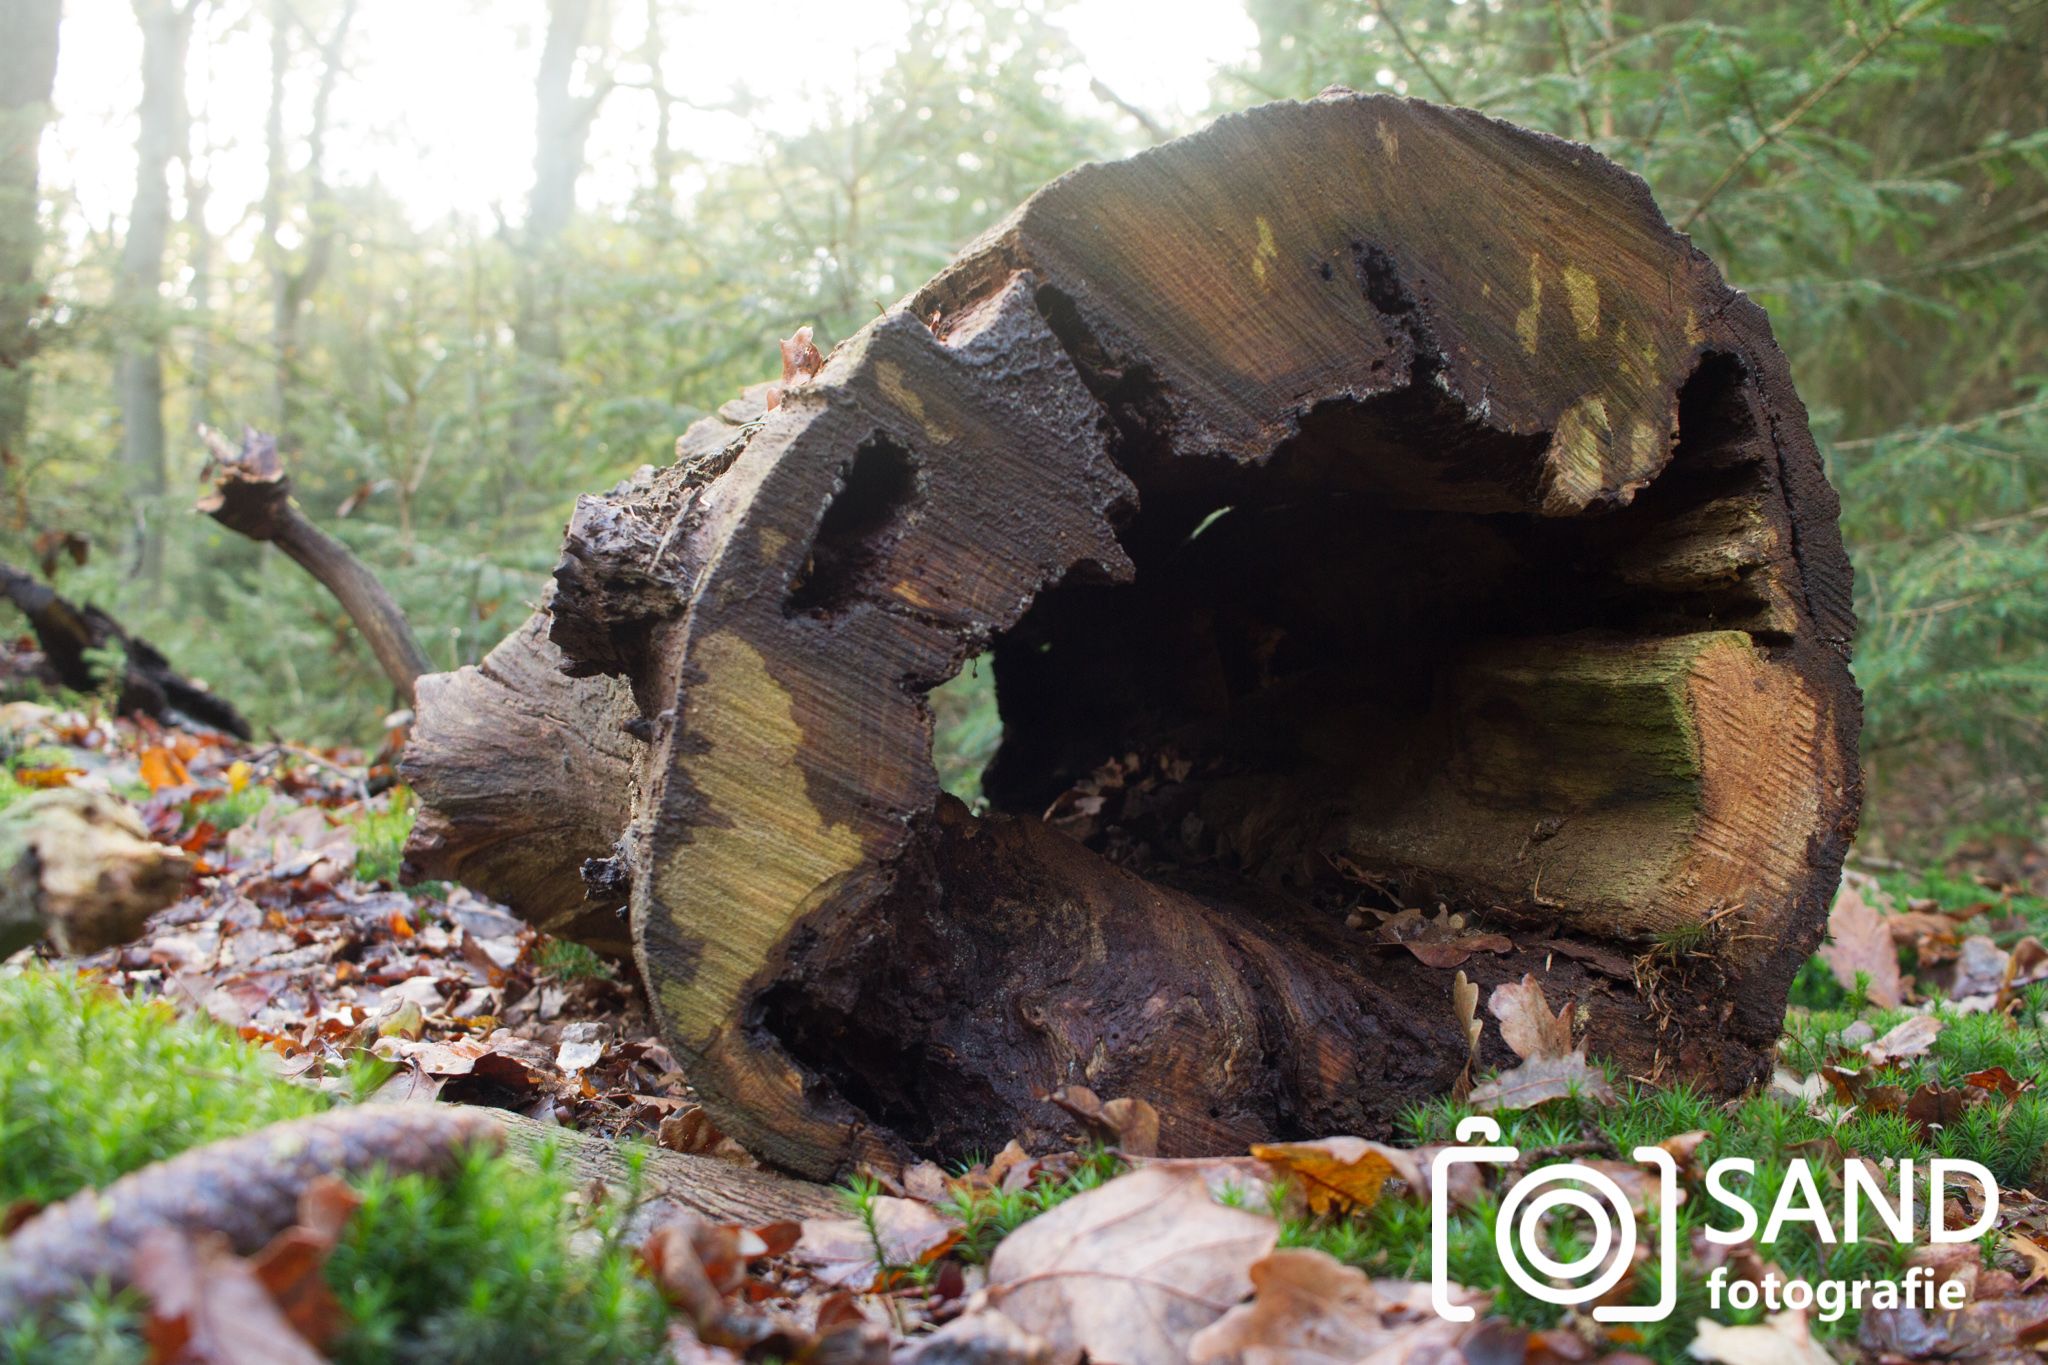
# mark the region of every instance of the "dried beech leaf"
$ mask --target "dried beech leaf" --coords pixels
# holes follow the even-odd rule
[[[814,1277],[827,1285],[862,1292],[886,1287],[893,1273],[934,1261],[960,1239],[960,1229],[926,1204],[916,1200],[877,1195],[872,1201],[873,1231],[859,1218],[804,1220],[801,1236],[791,1253],[794,1260],[812,1269]]]
[[[1590,1103],[1613,1104],[1618,1099],[1603,1072],[1588,1061],[1582,1049],[1563,1056],[1534,1058],[1474,1089],[1469,1098],[1474,1110],[1481,1113],[1527,1109],[1557,1099],[1573,1096]]]
[[[1878,1064],[1925,1055],[1944,1026],[1943,1021],[1931,1015],[1916,1015],[1905,1020],[1881,1037],[1862,1048],[1863,1056]]]
[[[1895,1008],[1903,1002],[1903,990],[1893,938],[1883,916],[1853,886],[1845,883],[1837,896],[1828,920],[1828,940],[1819,951],[1844,989],[1854,991],[1859,972],[1867,979],[1867,996],[1870,1002],[1883,1008]]]
[[[1697,1359],[1729,1365],[1835,1365],[1834,1359],[1810,1335],[1803,1312],[1788,1311],[1769,1316],[1764,1323],[1750,1326],[1729,1327],[1701,1317],[1696,1324],[1697,1335],[1689,1350]]]
[[[224,1238],[212,1234],[196,1240],[173,1228],[159,1227],[146,1235],[138,1246],[132,1271],[133,1282],[151,1306],[143,1332],[151,1350],[152,1365],[320,1365],[323,1359],[291,1326],[250,1265],[230,1252]]]
[[[1073,1198],[1028,1223],[999,1244],[990,1266],[990,1302],[1025,1330],[1043,1338],[1063,1357],[1082,1350],[1106,1365],[1179,1365],[1187,1359],[1189,1339],[1244,1299],[1251,1289],[1248,1269],[1275,1249],[1279,1228],[1272,1219],[1216,1204],[1200,1174],[1186,1169],[1147,1167]]]
[[[1277,1250],[1249,1269],[1256,1296],[1194,1336],[1187,1357],[1195,1365],[1350,1365],[1366,1359],[1394,1361],[1441,1351],[1448,1359],[1457,1359],[1456,1346],[1475,1329],[1471,1324],[1451,1323],[1431,1313],[1412,1313],[1406,1297],[1390,1295],[1362,1272],[1316,1249]],[[1453,1302],[1482,1303],[1485,1298],[1456,1286],[1447,1287]]]

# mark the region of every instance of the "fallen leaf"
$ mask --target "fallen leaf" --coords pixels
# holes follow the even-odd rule
[[[595,1021],[580,1021],[564,1027],[555,1060],[558,1067],[565,1073],[580,1073],[596,1065],[602,1056],[609,1034],[609,1029],[604,1023]]]
[[[1811,1336],[1803,1313],[1795,1310],[1771,1315],[1760,1325],[1729,1327],[1701,1317],[1696,1323],[1696,1336],[1688,1352],[1699,1360],[1719,1362],[1723,1365],[1835,1365],[1834,1360]]]
[[[1854,992],[1859,973],[1865,977],[1868,1001],[1883,1008],[1895,1008],[1903,1002],[1903,988],[1893,938],[1882,916],[1853,885],[1846,882],[1838,893],[1828,921],[1828,940],[1819,951],[1844,989]]]
[[[2018,1288],[2022,1293],[2048,1278],[2048,1250],[2031,1237],[2015,1232],[2007,1235],[2002,1242],[2002,1249],[2018,1256],[2025,1264],[2028,1271],[2027,1277]]]
[[[1581,1050],[1562,1057],[1535,1058],[1475,1088],[1468,1099],[1475,1111],[1482,1113],[1531,1108],[1558,1098],[1575,1097],[1588,1103],[1611,1104],[1618,1100],[1603,1071],[1591,1064]]]
[[[1251,1149],[1252,1155],[1300,1182],[1312,1214],[1369,1209],[1377,1202],[1386,1179],[1397,1176],[1419,1192],[1423,1187],[1421,1171],[1412,1152],[1356,1137],[1342,1136],[1313,1141],[1279,1144],[1255,1144]]]
[[[1469,980],[1460,970],[1454,978],[1452,989],[1454,1010],[1468,1043],[1469,1060],[1476,1061],[1483,1026],[1476,1016],[1479,993],[1477,985]]]
[[[896,1365],[1053,1365],[1057,1358],[1051,1344],[1024,1329],[1002,1313],[984,1305],[965,1314],[931,1334],[919,1337],[904,1351],[895,1356]]]
[[[2012,956],[1985,935],[1973,935],[1963,940],[1944,986],[1947,995],[1952,998],[1996,994],[2005,982]]]
[[[1573,1049],[1571,1028],[1576,1005],[1569,1001],[1553,1016],[1541,986],[1532,973],[1526,973],[1520,982],[1497,986],[1488,1000],[1488,1009],[1500,1022],[1503,1039],[1524,1062],[1472,1091],[1469,1100],[1478,1112],[1525,1109],[1559,1098],[1573,1095],[1592,1103],[1614,1103],[1616,1097],[1603,1072],[1588,1061],[1583,1048]]]
[[[1489,1010],[1499,1022],[1503,1039],[1516,1055],[1526,1060],[1534,1058],[1563,1058],[1572,1052],[1572,1021],[1575,1005],[1569,1000],[1560,1012],[1553,1016],[1541,986],[1532,973],[1526,973],[1519,983],[1506,983],[1496,987],[1487,1001]]]
[[[321,1365],[323,1358],[293,1329],[248,1262],[236,1257],[217,1233],[196,1240],[173,1228],[157,1228],[146,1235],[136,1250],[132,1279],[150,1306],[144,1330],[152,1365]]]
[[[1471,1325],[1410,1313],[1404,1300],[1387,1298],[1368,1276],[1317,1249],[1278,1249],[1249,1268],[1255,1298],[1234,1308],[1190,1339],[1187,1359],[1194,1365],[1350,1365],[1382,1351],[1395,1359],[1428,1349],[1449,1352],[1474,1329]],[[1458,1286],[1447,1286],[1454,1302],[1473,1302],[1478,1297]]]
[[[1935,1131],[1958,1121],[1967,1109],[1982,1098],[1983,1092],[1974,1093],[1968,1088],[1945,1088],[1937,1083],[1927,1083],[1918,1088],[1907,1101],[1904,1113],[1918,1125],[1923,1136],[1931,1139]]]
[[[901,1272],[934,1261],[960,1239],[960,1228],[921,1201],[877,1195],[869,1203],[874,1228],[861,1218],[804,1219],[801,1236],[791,1253],[793,1260],[809,1268],[820,1283],[861,1293],[886,1287]]]
[[[1160,1125],[1160,1117],[1155,1107],[1143,1099],[1121,1098],[1103,1101],[1091,1090],[1082,1086],[1063,1086],[1048,1097],[1049,1101],[1080,1120],[1092,1136],[1134,1157],[1149,1157],[1157,1154]]]
[[[186,787],[192,784],[191,776],[180,758],[168,748],[153,746],[143,750],[139,755],[140,775],[152,794],[171,788]]]
[[[2039,1358],[2030,1347],[2048,1337],[2048,1297],[1981,1299],[1965,1303],[1961,1308],[1928,1313],[1916,1308],[1866,1309],[1859,1325],[1857,1343],[1866,1358],[1885,1357],[1919,1360],[2010,1362]]]
[[[1190,1340],[1250,1293],[1249,1268],[1274,1250],[1279,1230],[1273,1219],[1216,1204],[1198,1172],[1149,1166],[1073,1198],[1024,1225],[999,1244],[990,1265],[990,1302],[1026,1330],[1043,1338],[1065,1357],[1082,1350],[1104,1365],[1176,1365],[1186,1359]]]
[[[1965,1085],[1996,1093],[2009,1100],[2014,1099],[2034,1088],[2034,1082],[2017,1080],[2002,1066],[1971,1073],[1965,1077]]]
[[[1378,925],[1377,937],[1380,942],[1403,947],[1426,966],[1441,969],[1459,967],[1477,952],[1503,953],[1513,951],[1513,942],[1501,934],[1468,931],[1464,916],[1442,909],[1433,920],[1421,910],[1410,908],[1388,917]]]
[[[1862,1049],[1863,1055],[1872,1061],[1881,1064],[1925,1054],[1944,1027],[1943,1021],[1930,1014],[1912,1016]]]

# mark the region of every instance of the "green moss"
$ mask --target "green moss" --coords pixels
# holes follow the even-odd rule
[[[1096,1146],[1083,1150],[1079,1164],[1070,1175],[1060,1178],[1040,1178],[1019,1191],[985,1190],[954,1194],[938,1207],[961,1224],[962,1238],[953,1254],[968,1264],[986,1264],[998,1243],[1023,1224],[1080,1193],[1095,1188],[1124,1169],[1124,1163],[1110,1149]],[[855,1183],[847,1192],[857,1216],[870,1217],[865,1208],[878,1190]]]
[[[658,1359],[665,1340],[666,1311],[655,1288],[640,1275],[620,1236],[630,1201],[608,1203],[586,1218],[571,1201],[577,1182],[547,1152],[537,1170],[479,1152],[467,1159],[452,1180],[373,1176],[359,1184],[364,1197],[326,1274],[353,1326],[329,1351],[342,1365],[390,1362],[602,1362]]]
[[[274,1078],[261,1056],[209,1021],[178,1020],[167,1005],[133,1003],[115,992],[68,974],[33,971],[0,976],[0,1188],[0,1204],[22,1198],[49,1203],[197,1145],[326,1108],[325,1098]]]
[[[550,938],[542,941],[535,953],[535,964],[541,974],[563,981],[596,978],[612,979],[617,975],[614,967],[587,946],[570,941]]]
[[[326,1271],[350,1324],[329,1352],[340,1362],[628,1361],[656,1359],[665,1338],[666,1309],[620,1239],[631,1198],[584,1216],[574,1198],[578,1184],[547,1152],[536,1170],[509,1157],[477,1152],[448,1181],[374,1173],[355,1182],[364,1197]],[[199,1144],[326,1108],[326,1098],[271,1076],[259,1053],[209,1023],[178,1020],[165,1005],[137,1003],[72,976],[35,971],[0,978],[0,1204],[24,1198],[48,1202]],[[0,1334],[0,1360],[115,1365],[143,1359],[136,1298],[88,1291],[41,1322],[10,1324]]]
[[[399,886],[404,847],[417,815],[417,800],[409,787],[394,787],[378,802],[372,802],[360,808],[347,819],[357,843],[356,876],[360,881]],[[414,894],[425,897],[444,897],[447,893],[447,883],[426,881],[413,888]]]

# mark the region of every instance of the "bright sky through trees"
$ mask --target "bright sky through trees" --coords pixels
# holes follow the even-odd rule
[[[346,79],[337,91],[329,166],[339,184],[380,183],[420,225],[455,212],[491,225],[499,212],[517,222],[532,176],[534,69],[547,12],[539,0],[360,0]],[[794,134],[832,104],[854,98],[901,43],[910,17],[904,0],[705,0],[667,6],[665,75],[669,89],[698,106],[716,106],[747,90],[757,98],[748,114],[678,109],[673,139],[683,157],[730,164],[756,152],[757,129]],[[1179,123],[1204,109],[1217,67],[1244,58],[1256,35],[1237,0],[1075,0],[1058,18],[1087,62],[1087,72],[1051,76],[1077,105],[1096,101],[1088,76],[1163,120]],[[45,192],[75,198],[74,231],[117,223],[132,193],[138,31],[127,0],[70,0],[64,23],[56,97],[60,118],[47,134]],[[264,175],[262,136],[268,81],[268,36],[242,3],[209,6],[189,64],[196,154],[213,188],[207,217],[215,231],[231,238],[262,190]],[[608,100],[594,131],[580,200],[592,208],[618,204],[642,182],[654,121],[653,99],[642,90]],[[644,7],[621,2],[615,47],[630,54],[644,34]],[[647,71],[628,58],[622,77],[646,83]],[[304,107],[310,89],[293,92]]]

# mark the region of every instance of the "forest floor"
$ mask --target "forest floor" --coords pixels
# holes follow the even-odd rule
[[[100,791],[132,806],[151,839],[193,860],[185,890],[129,943],[74,960],[28,949],[0,969],[0,1198],[16,1240],[38,1227],[37,1209],[127,1176],[176,1182],[163,1160],[264,1126],[381,1102],[505,1111],[618,1146],[622,1176],[594,1183],[556,1151],[488,1150],[302,1184],[297,1220],[212,1241],[203,1206],[223,1189],[183,1189],[191,1216],[103,1264],[99,1283],[26,1304],[27,1256],[0,1248],[0,1359],[50,1361],[552,1360],[1015,1361],[1228,1362],[1719,1360],[1735,1365],[1856,1359],[2034,1360],[2048,1325],[2048,1120],[2048,901],[1955,871],[1849,877],[1826,950],[1801,972],[1772,1084],[1734,1103],[1643,1085],[1586,1061],[1538,983],[1446,995],[1474,1029],[1500,1027],[1524,1064],[1403,1116],[1398,1145],[1340,1136],[1187,1162],[1152,1159],[1157,1117],[1145,1103],[1064,1091],[1073,1147],[863,1173],[802,1219],[707,1220],[639,1174],[664,1150],[752,1171],[755,1163],[699,1109],[625,970],[537,933],[461,887],[397,885],[411,798],[376,758],[166,731],[59,702],[0,706],[0,814],[53,787]],[[1601,1304],[1676,1304],[1664,1320],[1629,1325],[1542,1301],[1502,1268],[1494,1233],[1510,1177],[1570,1158],[1610,1177],[1645,1230]],[[1935,1156],[1981,1162],[2000,1186],[1995,1219],[1963,1243],[1929,1240],[1931,1205],[1955,1228],[1976,1222],[1984,1197],[1965,1180],[1917,1206],[1913,1236],[1899,1242],[1867,1208],[1860,1238],[1836,1236],[1853,1167],[1887,1191]],[[1433,1156],[1483,1107],[1521,1154],[1507,1166],[1445,1167],[1447,1293],[1477,1320],[1450,1323],[1431,1308]],[[1784,1195],[1834,1226],[1793,1219],[1773,1240],[1707,1238],[1734,1221],[1702,1183],[1709,1164],[1734,1155],[1756,1163],[1735,1185],[1766,1211]],[[1829,1309],[1829,1287],[1908,1280],[1957,1285],[1962,1307]],[[1810,1284],[1821,1303],[1774,1314],[1725,1287]],[[1562,1219],[1546,1233],[1551,1258],[1569,1263],[1593,1248],[1584,1220]],[[1669,1191],[1633,1158],[1646,1145],[1670,1153],[1679,1175]],[[2038,870],[2040,859],[2001,847],[2005,868]]]

